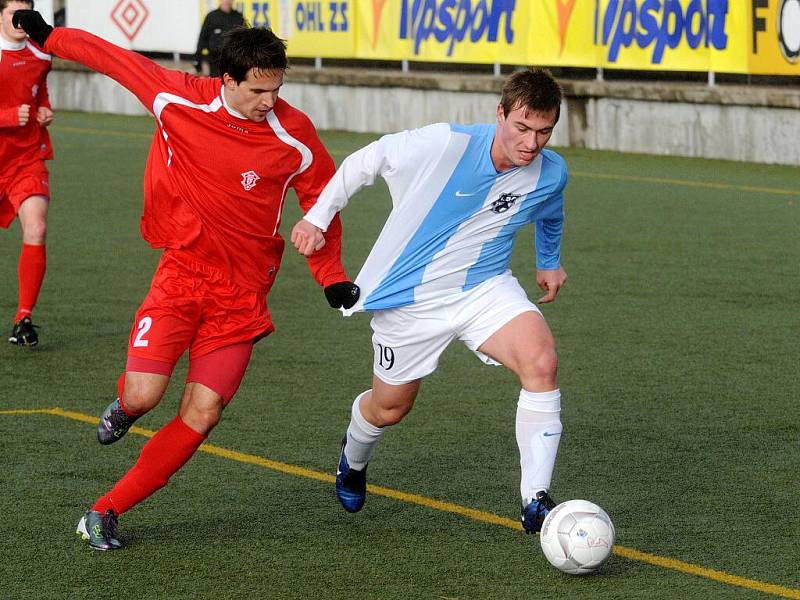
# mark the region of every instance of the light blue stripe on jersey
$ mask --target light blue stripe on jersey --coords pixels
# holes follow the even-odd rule
[[[491,159],[490,150],[495,128],[491,125],[478,125],[468,127],[450,126],[454,134],[470,134],[470,140],[461,158],[442,191],[417,230],[381,282],[364,301],[365,310],[375,310],[406,305],[414,302],[414,290],[422,281],[426,269],[436,254],[443,249],[462,223],[481,209],[497,174]],[[459,202],[454,202],[458,191],[471,194],[458,197]]]
[[[551,208],[545,205],[551,194],[561,182],[564,171],[561,162],[551,159],[557,155],[544,148],[541,153],[543,159],[542,168],[535,190],[523,197],[521,208],[506,224],[497,236],[484,244],[479,257],[468,271],[464,287],[464,291],[475,287],[487,279],[505,272],[509,267],[516,232],[522,227],[538,219],[552,215],[541,214]]]

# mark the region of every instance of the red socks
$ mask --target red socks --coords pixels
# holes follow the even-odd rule
[[[111,491],[97,500],[91,510],[103,513],[110,509],[119,516],[166,485],[170,477],[187,462],[206,438],[188,426],[178,416],[158,431],[144,446],[136,463],[116,484]]]
[[[15,318],[15,322],[31,314],[37,301],[46,270],[46,247],[42,245],[23,244],[18,265],[19,297],[18,309]]]

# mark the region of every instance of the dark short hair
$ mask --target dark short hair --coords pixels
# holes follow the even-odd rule
[[[286,54],[286,43],[275,34],[271,29],[258,27],[259,28],[237,27],[226,33],[220,55],[219,63],[220,73],[226,73],[238,83],[245,80],[248,72],[252,69],[267,71],[276,70],[285,70],[288,65]]]
[[[546,113],[556,110],[556,121],[560,115],[560,108],[563,96],[563,89],[548,70],[541,68],[529,68],[514,73],[508,78],[503,87],[500,104],[506,117],[511,111],[524,106],[531,111],[541,113]]]
[[[32,10],[34,7],[34,0],[0,0],[0,11],[5,10],[5,9],[9,3],[13,1],[17,1],[21,3],[28,4],[30,5]]]

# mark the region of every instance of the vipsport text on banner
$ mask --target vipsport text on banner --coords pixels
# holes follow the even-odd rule
[[[533,9],[538,2],[509,0],[363,0],[356,4],[357,58],[452,62],[524,64],[529,62],[535,40],[528,33]]]
[[[357,3],[357,54],[358,58],[403,59],[426,61],[553,65],[654,70],[684,70],[746,72],[750,0],[570,0],[367,0]]]
[[[594,30],[593,43],[603,51],[598,67],[646,70],[675,70],[716,71],[740,73],[747,72],[747,44],[749,28],[749,0],[594,0]]]

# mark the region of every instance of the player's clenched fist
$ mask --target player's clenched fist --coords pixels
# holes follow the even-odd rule
[[[538,300],[539,303],[548,303],[553,301],[566,280],[567,276],[563,268],[559,267],[558,269],[550,270],[537,270],[537,285],[547,293]]]
[[[359,286],[349,281],[343,281],[328,286],[324,288],[324,293],[329,304],[333,308],[342,308],[349,309],[358,301],[360,294],[360,290]]]
[[[42,106],[38,108],[37,113],[37,122],[40,126],[45,127],[49,126],[52,122],[54,118],[54,113],[50,108]]]
[[[21,104],[18,109],[18,119],[20,127],[24,127],[28,122],[30,118],[30,105],[26,104]]]
[[[309,222],[301,219],[294,227],[291,233],[291,241],[299,252],[305,256],[309,256],[321,248],[325,245],[325,239],[321,230]]]

